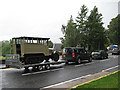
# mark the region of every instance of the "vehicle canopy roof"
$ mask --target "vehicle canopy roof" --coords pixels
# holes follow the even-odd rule
[[[85,49],[82,47],[65,47],[66,50],[67,48],[70,49],[68,48],[75,49]]]
[[[15,37],[11,39],[25,39],[28,40],[26,39],[31,40],[49,40],[51,38],[47,38],[35,37],[28,37],[22,36],[24,37]]]

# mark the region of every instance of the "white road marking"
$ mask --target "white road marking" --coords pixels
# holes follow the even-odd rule
[[[37,72],[30,73],[22,74],[22,76],[24,76],[33,74],[37,74],[40,73],[38,74],[48,72],[52,71],[50,72],[61,70],[65,68],[60,68],[60,69],[48,70]]]
[[[100,60],[100,62],[107,61],[111,60],[110,59],[106,59],[104,60]]]
[[[90,63],[83,64],[86,65],[93,64],[95,62],[92,62]]]
[[[82,64],[78,65],[75,65],[75,67],[79,67],[85,65],[93,64],[95,62],[91,62],[91,63]]]
[[[88,74],[88,75],[83,76],[73,79],[66,81],[62,82],[52,85],[41,88],[43,89],[47,88],[51,88],[51,87],[63,84],[73,81],[83,78],[90,76],[92,74]]]
[[[113,69],[119,67],[119,65],[115,66],[104,70],[101,71],[103,72]]]
[[[81,64],[79,65],[75,65],[75,67],[83,66],[85,64]]]

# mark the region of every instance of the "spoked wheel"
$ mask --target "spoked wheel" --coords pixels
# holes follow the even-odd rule
[[[37,70],[41,71],[42,69],[43,71],[43,66],[37,66]]]
[[[48,70],[50,69],[50,65],[48,64],[49,65],[45,65],[45,69]]]
[[[34,66],[32,69],[32,71],[37,71],[37,66]]]

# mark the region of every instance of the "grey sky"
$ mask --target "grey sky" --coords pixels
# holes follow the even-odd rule
[[[100,13],[102,13],[103,17],[104,27],[107,28],[107,26],[112,18],[116,17],[118,13],[118,2],[119,0],[78,0],[0,0],[0,41],[3,40],[8,40],[12,38],[13,37],[27,36],[40,37],[49,37],[55,43],[60,43],[60,42],[59,38],[63,36],[61,29],[62,24],[66,25],[71,15],[73,16],[73,20],[74,19],[77,17],[78,13],[79,10],[80,12],[80,7],[84,4],[88,7],[89,11],[89,14],[95,5],[97,6]]]

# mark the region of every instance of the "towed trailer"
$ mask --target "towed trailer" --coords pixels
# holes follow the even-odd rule
[[[30,70],[29,69],[29,67],[33,67],[34,72],[36,70],[43,70],[43,66],[46,70],[48,70],[50,69],[50,65],[54,65],[58,64],[65,63],[65,60],[61,60],[55,61],[45,62],[43,61],[42,63],[30,64],[25,65],[25,64],[20,61],[20,55],[18,54],[7,54],[6,57],[6,63],[5,63],[7,68],[10,68],[8,67],[13,68],[19,69],[24,68],[25,68],[26,71]]]

